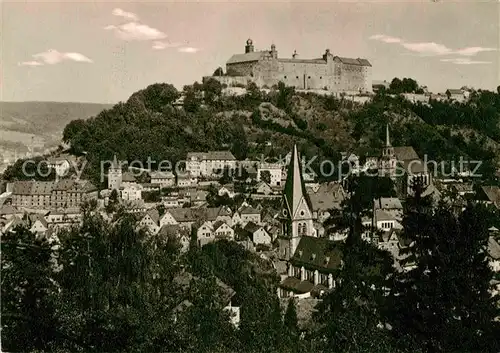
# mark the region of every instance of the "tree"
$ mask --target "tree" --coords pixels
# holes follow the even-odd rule
[[[212,106],[220,99],[222,92],[222,87],[221,83],[217,80],[213,78],[209,78],[204,82],[203,83],[204,99],[207,104]]]
[[[500,85],[498,86],[497,87],[497,94],[500,95]]]
[[[296,306],[294,298],[291,298],[288,302],[287,308],[284,317],[284,326],[294,343],[298,339],[299,331]]]
[[[201,105],[201,101],[198,97],[193,87],[187,87],[184,91],[184,97],[183,106],[186,111],[191,113],[195,113],[199,111]]]
[[[271,174],[269,170],[265,170],[260,173],[260,179],[266,183],[269,184],[271,183]]]
[[[224,76],[224,73],[222,67],[218,67],[214,72],[212,76]]]
[[[57,316],[58,287],[55,281],[57,263],[54,262],[54,252],[51,248],[51,244],[45,238],[39,238],[24,227],[18,227],[12,231],[2,235],[1,239],[2,255],[1,260],[2,268],[1,272],[2,322],[2,341],[4,350],[13,351],[51,350],[55,346],[64,342],[64,336],[57,330],[60,326]]]
[[[398,275],[395,282],[393,302],[394,324],[396,337],[410,348],[420,348],[427,352],[443,351],[454,352],[499,351],[499,341],[493,337],[498,334],[499,326],[492,320],[500,313],[489,291],[492,273],[488,266],[484,253],[488,239],[488,225],[484,218],[484,206],[469,206],[458,218],[443,204],[433,211],[428,200],[421,197],[422,189],[418,181],[415,186],[415,196],[408,200],[408,207],[403,223],[405,235],[413,245],[409,248],[410,258],[417,265],[410,272]]]

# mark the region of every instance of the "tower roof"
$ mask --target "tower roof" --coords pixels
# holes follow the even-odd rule
[[[387,123],[386,128],[386,147],[391,147],[390,137],[389,132],[389,126]]]
[[[302,199],[304,197],[308,205],[311,208],[310,204],[302,177],[302,170],[299,156],[296,145],[294,145],[289,166],[288,169],[286,183],[284,189],[284,197],[285,201],[290,217],[293,217],[299,206]]]

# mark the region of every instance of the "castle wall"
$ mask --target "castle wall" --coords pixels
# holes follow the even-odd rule
[[[227,71],[228,76],[252,76],[254,67],[258,64],[256,61],[249,61],[251,62],[246,62],[227,64],[226,67],[226,73]]]

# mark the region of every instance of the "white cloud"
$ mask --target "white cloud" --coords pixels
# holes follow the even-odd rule
[[[52,65],[57,64],[63,61],[72,61],[81,62],[92,63],[93,61],[84,55],[79,53],[73,52],[69,52],[65,53],[52,49],[47,50],[47,51],[33,55],[33,58],[37,59],[42,62],[46,64]]]
[[[166,38],[166,34],[157,29],[150,27],[147,25],[136,22],[130,22],[118,26],[112,25],[108,25],[103,29],[109,30],[113,30],[117,36],[121,39],[126,40],[147,41],[152,40],[158,40]]]
[[[400,44],[405,48],[411,51],[416,52],[423,55],[444,55],[452,53],[452,49],[449,48],[444,45],[432,42],[412,43],[404,43],[404,42]]]
[[[391,44],[396,43],[410,51],[418,54],[421,56],[434,56],[451,55],[470,56],[474,56],[481,52],[494,51],[499,49],[492,48],[475,46],[454,50],[445,45],[433,42],[407,42],[402,39],[382,34],[376,34],[369,37],[369,39]]]
[[[186,53],[196,53],[201,50],[201,49],[193,47],[182,47],[178,49],[179,52]]]
[[[468,58],[449,58],[445,59],[441,59],[440,61],[445,62],[449,62],[458,65],[470,65],[485,64],[489,64],[492,62],[486,61],[475,61],[471,60]]]
[[[174,43],[169,42],[159,41],[155,41],[152,46],[153,49],[158,50],[162,50],[168,48],[180,47],[181,43],[173,42]]]
[[[138,21],[139,17],[135,14],[130,12],[127,12],[119,8],[115,8],[112,12],[113,15],[116,16],[126,18],[134,21]]]
[[[498,50],[494,48],[480,47],[465,47],[467,48],[463,48],[456,51],[455,54],[466,56],[474,56],[481,52],[497,51],[495,50]]]
[[[387,43],[399,43],[403,41],[400,38],[394,37],[393,37],[381,34],[375,34],[377,35],[372,35],[369,39],[381,41]]]
[[[42,66],[43,64],[43,63],[36,61],[24,61],[26,62],[22,62],[18,63],[18,66],[29,66],[33,67],[38,66]]]

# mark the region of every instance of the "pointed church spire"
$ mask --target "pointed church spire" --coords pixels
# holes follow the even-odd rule
[[[113,160],[111,166],[111,168],[116,169],[120,168],[119,167],[119,163],[118,163],[116,154],[114,154]]]
[[[389,130],[389,126],[387,123],[386,128],[386,147],[391,147],[390,139]]]
[[[299,206],[302,199],[306,197],[306,192],[304,183],[302,177],[301,168],[301,164],[299,156],[296,145],[294,145],[288,170],[287,174],[287,178],[284,190],[284,195],[287,207],[291,218],[293,218]]]

